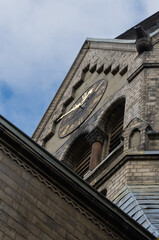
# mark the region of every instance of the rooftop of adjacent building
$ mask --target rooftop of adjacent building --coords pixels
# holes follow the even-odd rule
[[[159,11],[149,17],[145,19],[136,25],[131,28],[115,38],[118,39],[136,39],[136,34],[134,30],[135,27],[140,26],[149,34],[150,34],[155,31],[159,28]]]

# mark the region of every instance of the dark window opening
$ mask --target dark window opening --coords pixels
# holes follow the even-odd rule
[[[89,171],[90,160],[91,152],[91,147],[86,148],[84,151],[84,149],[82,150],[81,148],[81,153],[78,157],[76,163],[74,167],[74,171],[81,177],[83,178],[85,174]]]
[[[116,110],[116,114],[112,117],[111,121],[112,123],[110,129],[110,134],[109,139],[110,137],[109,149],[109,153],[113,151],[121,142],[122,133],[123,129],[124,113],[124,109],[122,106]]]
[[[89,171],[90,161],[91,151],[91,147],[87,140],[85,133],[78,138],[76,139],[70,148],[68,152],[65,157],[65,159],[64,161],[69,164],[75,173],[76,173],[81,177],[83,178],[85,174]]]
[[[116,150],[121,153],[123,150],[123,146],[121,147],[122,149],[119,149],[122,151],[117,150],[120,146],[122,142],[123,125],[124,121],[124,117],[125,101],[122,101],[111,108],[109,111],[108,117],[106,123],[107,141],[106,154],[108,155]]]

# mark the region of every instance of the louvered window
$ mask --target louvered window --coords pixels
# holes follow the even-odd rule
[[[112,125],[110,134],[110,138],[109,153],[113,151],[121,142],[121,138],[123,127],[123,121],[124,119],[122,114],[120,117],[120,118],[117,119],[117,121],[114,121],[113,125]]]
[[[124,103],[120,103],[114,108],[109,116],[108,133],[109,138],[108,139],[108,148],[107,152],[108,154],[110,153],[120,145],[121,141],[122,134],[123,130],[124,114],[124,109],[125,105]]]
[[[75,167],[74,169],[77,174],[81,177],[83,178],[83,176],[87,173],[89,169],[90,159],[91,152],[91,148],[89,147],[88,149],[84,151],[84,152],[80,157],[80,159],[76,162]]]

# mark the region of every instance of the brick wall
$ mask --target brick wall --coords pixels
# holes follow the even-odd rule
[[[146,113],[145,113],[147,121],[149,121],[151,124],[154,130],[158,131],[159,129],[159,121],[158,123],[159,115],[159,69],[150,69],[146,71],[147,79],[147,92],[145,97]]]
[[[17,158],[1,147],[0,150],[0,220],[0,239],[8,239],[21,240],[25,239],[30,240],[40,240],[38,239],[47,240],[61,240],[65,239],[72,240],[80,239],[83,240],[94,239],[98,240],[105,239],[105,233],[97,225],[87,218],[82,209],[79,210],[77,204],[73,204],[70,198],[61,193],[58,189],[48,182],[41,176],[37,174],[34,170],[23,164],[21,160]]]
[[[126,162],[123,166],[106,181],[98,190],[101,191],[101,189],[106,188],[107,190],[107,198],[111,200],[114,198],[112,197],[118,193],[126,184],[129,185],[142,185],[147,184],[145,185],[152,184],[159,184],[159,165],[158,161],[153,160],[149,159],[151,160],[134,160]]]

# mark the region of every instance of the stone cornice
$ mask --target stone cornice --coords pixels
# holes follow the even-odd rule
[[[159,63],[157,63],[151,62],[153,63],[149,62],[151,63],[144,63],[139,66],[128,78],[128,80],[127,78],[128,82],[131,82],[143,69],[150,68],[159,68]]]
[[[92,38],[86,40],[89,42],[89,48],[92,49],[99,49],[115,51],[136,52],[135,41],[133,40],[129,40],[107,39],[90,39]]]
[[[85,179],[87,182],[91,183],[92,186],[97,189],[98,188],[108,179],[116,172],[128,161],[134,161],[138,160],[139,161],[143,161],[150,160],[150,156],[152,161],[154,160],[158,161],[159,157],[159,151],[134,151],[136,152],[131,152],[123,153],[116,158],[112,158],[114,157],[111,155],[109,156],[101,162],[101,164],[96,167],[93,171],[89,173]],[[94,181],[95,178],[95,183]]]

